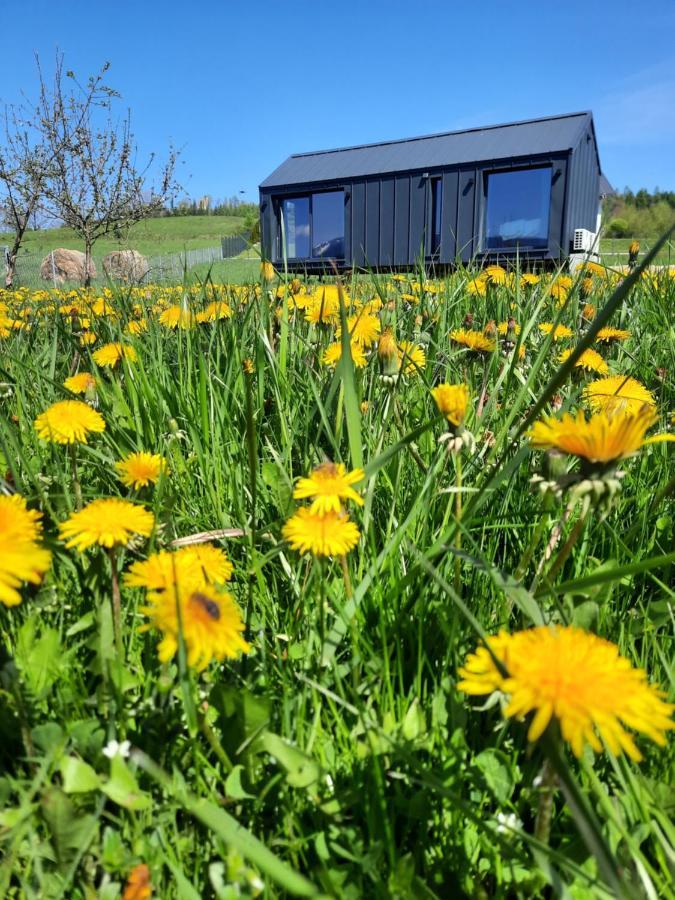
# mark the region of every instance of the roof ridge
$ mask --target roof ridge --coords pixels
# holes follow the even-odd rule
[[[353,145],[342,147],[291,154],[289,158],[301,158],[355,150],[393,145],[469,133],[493,130],[501,128],[546,122],[561,119],[567,119],[584,116],[592,116],[592,111],[588,110],[574,112],[494,124],[485,126],[478,126],[405,138],[396,139]]]

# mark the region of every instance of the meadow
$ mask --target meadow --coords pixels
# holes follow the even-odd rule
[[[128,247],[136,250],[146,257],[214,246],[219,244],[220,238],[240,233],[245,230],[245,220],[240,216],[214,215],[181,216],[170,216],[147,219],[132,226],[123,238],[112,235],[101,238],[95,245],[95,257],[101,257],[110,252]],[[73,230],[65,227],[27,230],[20,254],[34,254],[42,257],[58,247],[83,251],[82,241]],[[13,235],[0,232],[0,245],[11,244]]]
[[[673,577],[673,407],[675,271],[647,267],[630,272],[590,263],[576,275],[464,268],[434,279],[425,272],[306,280],[264,266],[242,285],[202,277],[185,284],[0,292],[0,654],[0,895],[9,898],[229,898],[673,897],[673,886]]]

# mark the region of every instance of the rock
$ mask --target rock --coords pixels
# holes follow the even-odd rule
[[[60,285],[66,282],[85,282],[85,253],[75,250],[60,248],[51,252],[43,259],[40,269],[41,279]],[[89,269],[89,275],[91,279],[95,278],[97,273],[93,260],[90,260]]]
[[[147,259],[135,250],[121,250],[109,253],[103,259],[103,268],[106,274],[112,279],[137,283],[141,282],[149,272],[149,265]]]

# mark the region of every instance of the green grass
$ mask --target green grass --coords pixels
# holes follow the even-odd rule
[[[72,317],[49,312],[0,342],[0,444],[5,491],[18,491],[40,512],[53,563],[42,584],[24,587],[22,605],[0,609],[2,700],[0,707],[0,897],[118,898],[133,865],[147,863],[158,898],[255,897],[259,878],[265,897],[406,898],[671,896],[673,747],[636,739],[646,759],[639,765],[604,753],[577,760],[551,728],[544,742],[528,745],[526,724],[504,720],[498,699],[468,698],[457,689],[457,671],[485,633],[522,630],[537,622],[573,623],[614,643],[673,698],[673,516],[672,444],[653,444],[620,464],[625,476],[611,506],[573,507],[555,541],[569,496],[544,498],[530,483],[535,474],[578,470],[578,464],[531,451],[524,432],[559,393],[565,411],[583,408],[581,390],[592,376],[559,364],[559,350],[536,326],[559,318],[584,342],[576,286],[562,309],[550,299],[544,282],[530,291],[491,284],[486,297],[471,295],[466,285],[476,273],[460,270],[443,279],[414,306],[401,299],[410,288],[378,275],[346,281],[352,297],[383,300],[381,323],[425,350],[426,364],[406,376],[385,379],[374,349],[364,369],[353,370],[346,356],[334,372],[320,362],[338,324],[309,325],[300,309],[279,309],[261,284],[242,294],[222,290],[234,316],[184,332],[164,329],[152,307],[167,292],[115,291],[116,318],[93,320],[98,344],[83,350]],[[122,649],[113,638],[111,559],[101,549],[79,554],[59,541],[58,527],[76,507],[72,462],[68,449],[38,440],[32,422],[49,405],[68,396],[61,383],[76,369],[94,372],[105,431],[74,451],[85,502],[101,497],[130,497],[153,511],[159,525],[154,535],[119,552],[122,571],[177,538],[215,529],[231,530],[220,540],[235,566],[230,588],[246,622],[251,654],[194,672],[180,653],[166,664],[157,659],[158,632],[142,632],[144,592],[122,586]],[[591,299],[631,340],[602,349],[611,371],[637,377],[654,393],[660,416],[654,431],[668,429],[673,403],[675,278],[613,286],[597,278]],[[282,525],[300,504],[292,499],[293,482],[326,459],[366,468],[362,506],[348,505],[362,538],[345,562],[298,556],[281,538]],[[475,358],[447,339],[470,312],[477,328],[515,316],[528,352],[522,364],[499,351]],[[466,424],[477,442],[457,456],[446,452],[430,388],[441,381],[467,381],[472,398]],[[131,493],[116,479],[114,461],[138,449],[163,454],[171,473],[154,488]],[[537,780],[547,759],[557,766],[562,787],[554,789],[550,838],[533,836],[541,795]],[[98,369],[90,353],[109,339],[133,343],[139,360],[114,371]],[[148,333],[130,339],[123,330],[139,302],[146,307]],[[102,750],[113,739],[132,743],[132,757],[111,762]],[[212,298],[195,291],[191,303],[197,310]],[[252,360],[256,374],[243,375],[243,358]]]
[[[175,216],[145,220],[132,227],[127,237],[120,242],[111,236],[101,239],[95,244],[94,253],[96,259],[114,250],[127,247],[136,250],[147,257],[180,252],[186,249],[196,249],[217,246],[221,237],[237,234],[244,230],[244,220],[241,216]],[[45,255],[55,249],[60,248],[83,250],[82,240],[72,230],[65,228],[54,228],[27,232],[20,253]],[[9,243],[12,235],[0,234],[0,244]]]

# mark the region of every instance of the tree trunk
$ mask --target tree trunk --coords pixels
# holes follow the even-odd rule
[[[92,248],[91,242],[85,241],[85,250],[84,273],[84,287],[87,288],[91,285],[91,270]]]
[[[16,267],[16,253],[13,251],[6,251],[5,256],[5,265],[6,269],[5,284],[5,289],[10,290],[13,288],[13,283]]]
[[[5,252],[5,265],[6,269],[5,286],[6,289],[12,289],[14,279],[16,272],[16,261],[23,237],[24,229],[15,234],[15,238],[12,247]]]

